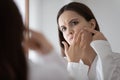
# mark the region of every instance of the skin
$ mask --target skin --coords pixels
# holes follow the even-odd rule
[[[62,31],[64,39],[68,42],[68,44],[65,42],[64,41],[62,42],[65,48],[65,53],[67,57],[67,60],[70,62],[79,62],[80,60],[81,59],[82,59],[84,63],[90,66],[91,66],[92,63],[96,55],[96,54],[92,48],[91,48],[90,44],[93,39],[92,38],[92,33],[89,31],[85,29],[87,29],[94,30],[95,26],[96,26],[95,21],[96,20],[92,19],[90,21],[84,20],[86,19],[82,16],[73,11],[71,11],[67,10],[69,11],[64,11],[60,16],[58,20],[60,30]],[[69,44],[70,46],[67,45]]]
[[[66,41],[70,44],[73,42],[73,39],[75,35],[79,33],[81,29],[85,28],[89,28],[94,29],[95,27],[95,21],[93,20],[89,21],[89,22],[85,20],[86,19],[75,12],[71,11],[65,11],[59,18],[59,22],[60,30],[61,30]]]

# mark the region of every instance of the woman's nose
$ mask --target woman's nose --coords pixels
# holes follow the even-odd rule
[[[68,28],[67,31],[67,35],[73,34],[74,32],[74,30],[70,28]]]

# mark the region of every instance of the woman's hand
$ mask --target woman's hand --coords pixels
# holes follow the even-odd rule
[[[79,62],[81,57],[80,50],[80,42],[81,38],[80,40],[81,36],[81,33],[83,32],[79,32],[79,34],[75,34],[75,36],[72,44],[69,46],[68,45],[65,41],[62,41],[62,43],[64,46],[64,51],[67,58],[68,62]]]
[[[83,31],[81,35],[81,40],[80,44],[81,48],[80,46],[81,54],[82,54],[81,59],[84,63],[85,64],[89,66],[90,67],[93,61],[96,56],[96,54],[92,47],[91,48],[90,43],[92,42],[93,36],[92,38],[92,33],[91,33],[84,29],[81,30]]]
[[[32,30],[29,30],[30,35],[29,39],[25,40],[24,44],[25,43],[26,46],[27,44],[27,47],[38,52],[43,53],[41,54],[46,54],[53,50],[53,46],[51,44],[45,37],[43,34]]]
[[[96,40],[107,40],[104,35],[100,32],[92,29],[85,28],[85,30],[87,30],[89,32],[94,34],[93,37],[93,41]]]
[[[85,64],[90,66],[92,63],[96,55],[96,54],[92,48],[91,48],[90,44],[92,40],[92,34],[86,30],[84,29],[83,29],[77,34],[75,34],[75,37],[73,42],[69,47],[68,44],[65,42],[63,42],[65,49],[65,53],[67,58],[69,62],[79,62],[81,58],[82,61],[83,59],[83,61]]]
[[[82,29],[79,33],[75,34],[75,36],[72,44],[69,46],[68,45],[66,42],[62,42],[65,48],[65,54],[69,62],[79,62],[81,58],[82,60],[85,56],[85,55],[87,52],[90,46],[90,42],[92,41],[92,37],[91,36],[86,30]]]

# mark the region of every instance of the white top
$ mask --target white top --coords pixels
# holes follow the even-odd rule
[[[65,67],[65,63],[63,59],[63,58],[58,55],[57,54],[55,51],[51,52],[50,54],[43,56],[42,57],[42,58],[44,62],[38,64],[36,63],[31,62],[33,61],[28,60],[29,69],[28,80],[73,80],[70,76],[66,68],[68,66],[66,65]]]
[[[103,40],[95,40],[97,41],[93,41],[91,44],[91,47],[94,49],[97,54],[97,55],[92,64],[90,71],[88,73],[88,66],[83,63],[79,62],[81,63],[74,63],[72,62],[68,63],[68,67],[67,68],[69,72],[70,72],[73,77],[75,77],[76,80],[120,80],[120,54],[118,53],[113,53],[108,42]]]
[[[28,80],[73,80],[74,77],[75,80],[120,80],[120,54],[116,53],[113,53],[108,42],[106,41],[100,40],[96,40],[98,41],[93,41],[91,44],[92,48],[94,49],[97,54],[97,55],[92,64],[91,68],[88,73],[88,71],[89,67],[82,62],[78,63],[69,62],[67,67],[66,62],[65,64],[64,59],[58,55],[55,51],[51,52],[51,54],[44,56],[42,56],[43,58],[44,63],[36,64],[29,60],[28,62],[29,66],[29,71]],[[66,69],[66,66],[68,70],[70,74],[70,75],[69,75]],[[69,77],[72,76],[73,78]]]

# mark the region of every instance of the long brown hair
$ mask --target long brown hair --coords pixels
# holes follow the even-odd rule
[[[0,0],[0,29],[1,27],[0,32],[0,38],[1,36],[0,41],[0,80],[27,80],[27,65],[25,56],[22,45],[21,44],[23,40],[23,36],[24,26],[22,20],[22,18],[19,11],[17,7],[13,1],[14,0]]]
[[[91,21],[89,20],[94,19],[96,21],[96,25],[95,30],[99,31],[99,26],[95,17],[94,16],[94,15],[90,9],[90,8],[85,5],[85,4],[77,2],[71,2],[71,3],[64,5],[59,11],[57,15],[57,18],[58,30],[59,42],[60,40],[59,44],[60,42],[61,52],[62,50],[62,55],[65,56],[64,51],[64,47],[62,43],[62,41],[66,41],[65,40],[62,33],[59,28],[59,25],[58,20],[61,14],[65,11],[70,10],[68,11],[73,11],[84,17],[87,21]]]

